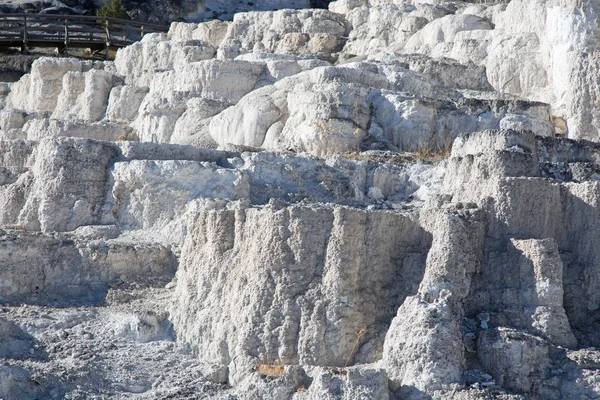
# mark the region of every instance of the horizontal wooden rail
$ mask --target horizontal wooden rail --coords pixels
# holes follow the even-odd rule
[[[89,48],[93,51],[105,51],[105,57],[109,58],[109,50],[124,47],[140,39],[146,34],[156,32],[168,32],[168,26],[124,20],[108,17],[72,15],[36,14],[0,14],[0,47],[20,47],[23,52],[34,47],[56,47],[63,53],[69,48]]]

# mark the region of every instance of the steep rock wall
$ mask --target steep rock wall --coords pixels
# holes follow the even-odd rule
[[[596,146],[560,139],[547,139],[513,131],[488,131],[458,137],[448,165],[455,166],[458,176],[447,174],[444,187],[430,208],[408,213],[357,210],[352,208],[295,206],[206,211],[191,215],[192,221],[182,253],[176,300],[171,310],[178,338],[191,345],[198,355],[229,366],[230,380],[242,384],[252,375],[252,368],[263,363],[298,365],[342,366],[350,359],[359,366],[371,362],[384,369],[392,392],[401,398],[441,397],[469,382],[490,380],[515,392],[535,391],[549,398],[561,398],[567,393],[592,394],[588,377],[576,385],[569,374],[552,379],[558,366],[570,362],[556,352],[560,349],[594,345],[596,286],[595,250],[587,244],[593,241],[597,186],[594,177]],[[571,168],[558,180],[554,174],[558,160]],[[541,202],[530,194],[531,187],[545,199]],[[588,168],[587,175],[577,171],[583,162]],[[367,308],[375,301],[378,311]],[[384,282],[394,282],[388,289]],[[579,182],[572,181],[575,172]]]
[[[114,63],[43,58],[18,82],[0,86],[0,223],[0,298],[11,303],[80,297],[99,302],[109,286],[114,289],[109,297],[119,301],[120,286],[166,284],[179,261],[178,274],[163,290],[174,290],[170,315],[181,346],[189,346],[200,360],[210,362],[202,379],[235,384],[224,396],[313,399],[521,398],[529,393],[543,399],[598,398],[598,310],[600,305],[597,239],[600,145],[558,137],[598,139],[596,119],[596,3],[589,1],[514,1],[495,5],[448,2],[339,0],[327,10],[291,10],[238,14],[233,21],[173,25],[168,34],[153,34],[119,52]],[[112,376],[97,384],[125,391],[155,390],[154,383],[112,385]],[[18,389],[29,376],[27,370],[2,369]],[[146,318],[149,333],[160,331],[164,319]],[[124,336],[151,337],[132,325]]]
[[[389,4],[333,4],[330,10],[289,10],[237,14],[234,21],[193,24],[174,23],[169,33],[146,35],[142,41],[120,51],[114,63],[49,60],[34,63],[31,73],[12,85],[3,113],[6,122],[0,126],[6,138],[38,139],[46,135],[81,136],[113,140],[124,139],[225,148],[230,144],[324,155],[359,149],[415,150],[429,142],[446,149],[458,134],[496,128],[530,130],[547,137],[557,132],[574,137],[593,137],[594,128],[585,112],[593,107],[593,89],[583,97],[552,92],[550,80],[531,75],[536,71],[548,71],[545,50],[561,54],[560,47],[548,47],[548,40],[524,40],[533,55],[510,58],[525,61],[523,69],[503,63],[510,48],[521,48],[519,43],[501,40],[509,32],[525,30],[525,23],[513,27],[505,14],[520,11],[516,7],[470,7],[465,5]],[[594,33],[576,23],[565,26],[563,31],[586,38]],[[478,61],[453,47],[475,45],[484,53]],[[366,12],[380,19],[377,25],[391,36],[369,31]],[[520,73],[518,88],[509,88],[500,80]],[[34,94],[43,89],[51,94],[49,102]],[[585,70],[578,75],[589,81],[594,72]],[[542,36],[538,23],[528,35]],[[81,129],[81,121],[94,122],[89,129]],[[573,69],[588,64],[573,61]],[[558,11],[570,15],[567,7]]]
[[[173,307],[172,314],[179,338],[193,345],[196,352],[216,362],[230,365],[232,379],[247,373],[257,360],[297,364],[343,366],[347,363],[372,362],[381,358],[384,335],[396,309],[407,295],[414,293],[423,273],[425,256],[432,239],[409,214],[382,212],[369,213],[355,209],[338,207],[293,207],[278,210],[271,208],[204,212],[194,216],[182,254],[177,287],[179,301]],[[359,352],[353,354],[353,341],[364,328],[364,342]],[[237,295],[223,296],[224,292]]]

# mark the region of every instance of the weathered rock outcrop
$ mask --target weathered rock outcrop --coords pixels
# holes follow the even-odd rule
[[[572,377],[560,369],[568,362],[557,349],[597,344],[594,326],[595,259],[581,234],[594,236],[594,229],[580,229],[578,213],[585,213],[586,226],[595,226],[597,216],[587,213],[585,204],[573,205],[570,192],[583,193],[597,187],[591,174],[576,183],[569,178],[534,178],[551,172],[558,158],[571,166],[594,154],[596,147],[562,139],[552,140],[512,131],[486,131],[457,139],[449,162],[474,189],[466,193],[465,183],[448,174],[435,208],[402,213],[391,211],[363,211],[351,208],[295,206],[203,211],[192,215],[178,273],[178,286],[172,316],[179,339],[191,344],[200,356],[228,366],[233,383],[244,379],[257,363],[304,364],[337,367],[353,363],[375,363],[384,368],[395,395],[414,399],[425,393],[436,398],[461,387],[468,379],[518,392],[537,391],[547,398],[561,398],[573,388]],[[543,206],[527,197],[526,186],[557,193],[547,197]],[[576,390],[580,393],[593,393],[590,374]],[[560,212],[571,222],[560,222]],[[590,171],[599,167],[589,162]]]
[[[496,128],[530,130],[547,137],[557,132],[581,138],[579,131],[591,132],[596,128],[579,128],[575,120],[588,120],[564,94],[552,95],[545,78],[536,78],[533,73],[544,74],[545,65],[535,57],[518,57],[526,62],[525,68],[507,70],[509,64],[500,62],[514,45],[504,41],[505,50],[496,50],[494,38],[504,38],[509,19],[503,15],[514,11],[499,7],[461,8],[456,5],[400,5],[344,6],[333,2],[330,8],[334,11],[349,7],[345,15],[323,10],[289,10],[237,14],[234,21],[173,25],[168,35],[154,34],[118,53],[115,63],[36,61],[31,73],[12,85],[5,108],[8,113],[2,129],[6,136],[36,139],[42,135],[39,123],[31,120],[46,118],[49,111],[53,120],[71,121],[49,126],[48,135],[79,135],[67,126],[78,121],[93,121],[94,138],[120,138],[167,143],[193,144],[209,147],[240,145],[276,150],[306,151],[318,155],[363,149],[414,150],[428,142],[446,148],[458,134]],[[481,57],[462,56],[453,48],[463,40],[483,48]],[[508,88],[500,80],[518,74],[524,75],[518,88]],[[377,26],[391,36],[362,31],[370,27],[369,18],[379,18]],[[391,32],[398,29],[406,40]],[[536,54],[542,51],[536,47],[530,51]]]
[[[139,239],[111,238],[117,236],[115,228],[99,227],[93,232],[94,227],[87,227],[88,232],[76,231],[72,235],[29,233],[16,230],[2,232],[2,244],[0,248],[0,261],[3,266],[0,276],[0,291],[2,298],[12,301],[38,294],[47,294],[69,298],[74,301],[80,299],[94,303],[102,300],[109,285],[119,281],[130,281],[172,277],[176,267],[176,259],[170,246],[150,241],[145,242]],[[85,238],[89,233],[93,233],[92,237]]]
[[[115,61],[92,62],[68,58],[41,58],[21,80],[0,87],[0,302],[9,310],[0,325],[0,397],[80,396],[202,397],[207,384],[212,397],[304,399],[446,399],[597,398],[600,394],[600,323],[600,253],[599,246],[600,150],[597,117],[597,4],[587,0],[512,1],[495,5],[452,2],[338,0],[328,10],[306,9],[239,13],[230,22],[174,23],[168,34],[153,34],[118,52]],[[96,332],[59,334],[49,321],[22,322],[31,317],[21,303],[43,304],[51,300],[62,304],[104,304],[104,311],[68,311]],[[65,372],[60,339],[75,345],[96,335],[118,337],[119,350],[107,345],[101,350],[118,362],[114,373],[102,359],[93,373],[86,365],[92,356]],[[150,371],[145,363],[160,363],[172,376]],[[151,301],[137,290],[161,293]],[[279,2],[257,2],[266,9]]]
[[[182,300],[172,308],[173,320],[181,339],[194,345],[198,353],[216,362],[229,364],[233,379],[249,371],[248,358],[292,364],[343,366],[350,362],[373,362],[381,358],[384,336],[395,311],[407,295],[412,294],[422,277],[426,250],[432,238],[414,222],[414,216],[388,212],[367,212],[351,208],[293,206],[279,210],[272,208],[204,212],[194,216],[183,249],[176,297]],[[363,329],[361,350],[353,355],[353,342]],[[227,292],[237,294],[238,298],[221,295]]]

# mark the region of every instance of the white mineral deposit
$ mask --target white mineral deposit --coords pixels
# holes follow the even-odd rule
[[[117,52],[114,61],[40,56],[18,81],[0,84],[0,399],[218,399],[345,400],[600,399],[600,194],[600,1],[592,0],[445,1],[441,0],[337,0],[318,10],[312,1],[260,0],[230,3],[206,0],[187,4],[188,20],[231,19],[172,23],[168,33],[152,33]]]

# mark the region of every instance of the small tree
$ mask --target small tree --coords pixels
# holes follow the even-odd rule
[[[129,19],[128,15],[125,8],[120,0],[105,0],[104,6],[97,10],[96,15],[102,17],[108,17],[122,19]]]
[[[334,1],[332,0],[310,0],[309,2],[309,6],[312,8],[318,8],[327,9],[330,2]]]

